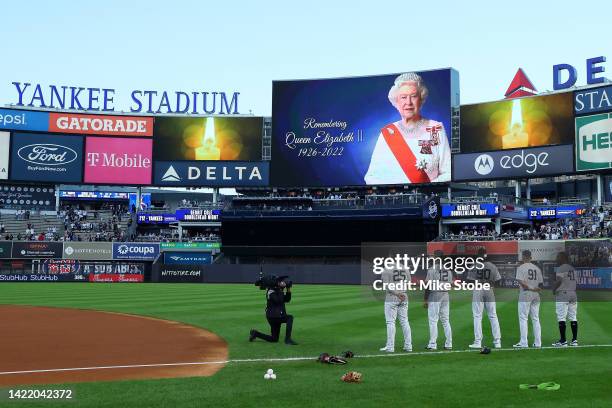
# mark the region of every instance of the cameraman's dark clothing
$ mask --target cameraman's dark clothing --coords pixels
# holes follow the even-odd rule
[[[271,328],[271,335],[264,334],[257,331],[253,331],[254,337],[262,339],[269,342],[278,342],[280,334],[281,324],[286,322],[286,330],[285,341],[290,340],[291,336],[293,319],[293,315],[287,315],[285,307],[285,303],[291,302],[291,292],[284,293],[282,290],[277,288],[273,290],[268,290],[267,297],[266,317]]]

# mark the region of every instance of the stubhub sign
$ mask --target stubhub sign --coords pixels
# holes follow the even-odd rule
[[[126,242],[124,243],[113,243],[113,259],[132,260],[153,260],[158,256],[160,251],[158,243],[136,243]]]

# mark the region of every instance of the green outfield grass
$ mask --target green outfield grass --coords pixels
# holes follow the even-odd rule
[[[504,407],[548,406],[553,407],[607,407],[611,406],[612,348],[597,348],[496,351],[486,357],[476,353],[446,353],[353,359],[347,366],[327,366],[311,361],[230,363],[213,377],[181,379],[72,384],[77,400],[65,406],[103,407],[262,406],[355,407],[359,406]],[[0,287],[0,303],[85,308],[138,314],[179,321],[208,329],[223,337],[229,343],[230,359],[318,356],[321,352],[336,353],[349,349],[360,355],[378,354],[385,341],[386,335],[382,303],[367,299],[358,286],[296,286],[288,311],[295,316],[294,338],[301,344],[294,347],[247,340],[249,328],[268,329],[263,313],[264,293],[251,285],[2,283]],[[580,344],[612,344],[612,304],[605,302],[584,302],[579,305]],[[473,341],[471,302],[454,300],[451,294],[451,319],[455,350],[464,350]],[[420,295],[412,294],[409,312],[415,352],[421,352],[428,339],[428,326]],[[499,302],[497,309],[503,335],[503,347],[511,347],[518,339],[517,302]],[[557,340],[558,334],[553,303],[547,302],[541,305],[542,338],[545,346]],[[519,383],[539,383],[556,380],[563,387],[558,391],[518,391]],[[363,384],[344,384],[339,379],[341,374],[350,370],[361,371],[364,376]],[[273,368],[279,377],[276,381],[265,381],[262,376],[267,368]],[[483,321],[484,341],[490,343],[490,329],[486,316]],[[61,406],[57,403],[44,402],[40,407]],[[402,344],[399,326],[396,349]],[[0,355],[11,351],[0,349]]]

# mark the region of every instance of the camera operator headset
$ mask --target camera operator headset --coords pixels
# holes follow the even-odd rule
[[[291,282],[285,282],[286,276],[277,277],[272,275],[261,279],[255,284],[266,290],[266,298],[267,302],[266,311],[266,317],[271,329],[271,335],[267,335],[253,329],[250,332],[249,341],[253,341],[257,338],[270,342],[278,342],[280,334],[281,325],[285,322],[286,326],[285,344],[292,345],[298,345],[291,337],[293,320],[293,316],[286,313],[285,304],[291,301]]]

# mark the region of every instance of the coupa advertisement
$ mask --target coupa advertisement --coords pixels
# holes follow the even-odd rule
[[[20,133],[14,133],[12,137],[12,152],[10,162],[11,173],[9,177],[13,180],[32,180],[64,183],[69,182],[75,182],[80,183],[82,179],[83,145],[83,138],[78,136]]]
[[[122,260],[154,260],[159,255],[160,247],[158,243],[131,243],[127,242],[125,243],[113,243],[113,259]]]
[[[449,69],[421,72],[407,72],[380,76],[294,81],[277,81],[273,82],[272,167],[272,185],[279,186],[303,185],[309,186],[403,184],[439,182],[448,182],[451,178],[450,136],[451,127],[451,106],[458,106],[458,73]]]

